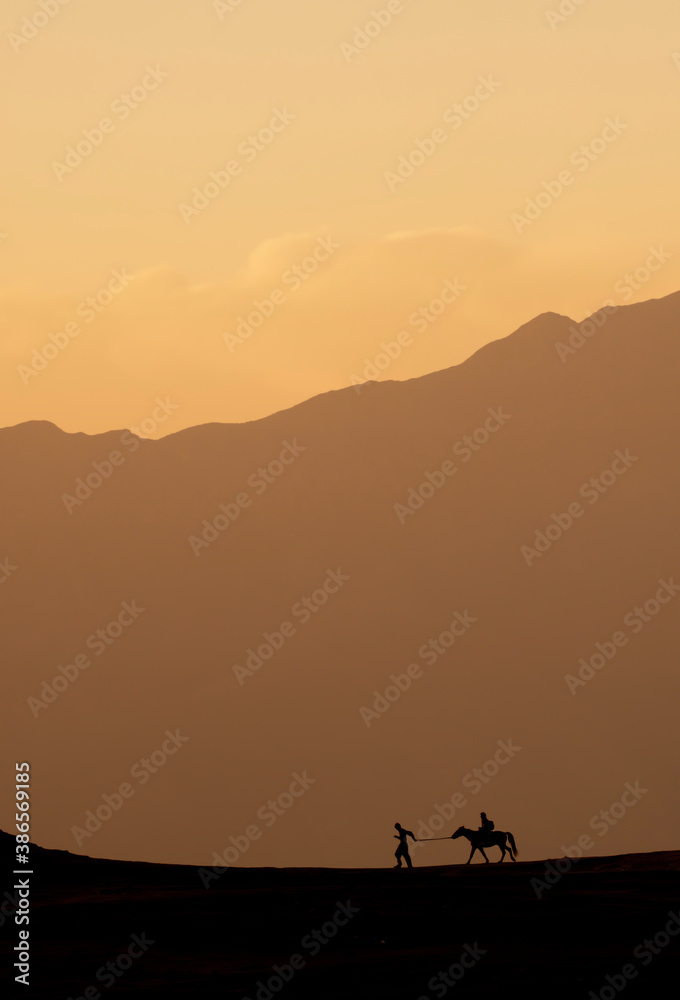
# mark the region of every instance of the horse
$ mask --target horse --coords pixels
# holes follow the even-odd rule
[[[489,860],[484,851],[484,847],[497,846],[501,848],[501,856],[498,863],[502,863],[507,852],[510,856],[512,861],[516,861],[517,849],[513,835],[509,832],[494,831],[490,833],[466,828],[462,826],[452,835],[451,839],[457,839],[464,836],[471,844],[472,849],[466,865],[470,863],[475,853],[478,849],[488,864]]]

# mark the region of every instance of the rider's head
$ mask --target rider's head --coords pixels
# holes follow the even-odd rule
[[[487,818],[486,813],[484,812],[482,812],[481,815],[482,820],[486,820]]]
[[[402,828],[400,823],[395,823],[395,827],[396,829],[400,829]]]

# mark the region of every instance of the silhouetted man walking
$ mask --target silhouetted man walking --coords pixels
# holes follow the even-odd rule
[[[398,832],[394,835],[399,841],[399,845],[395,854],[397,861],[395,868],[402,868],[401,858],[405,858],[408,868],[412,868],[412,862],[409,854],[407,838],[410,836],[415,843],[416,839],[412,832],[405,830],[399,823],[395,823],[395,828]]]

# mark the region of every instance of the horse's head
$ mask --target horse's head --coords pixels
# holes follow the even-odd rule
[[[457,839],[464,835],[465,829],[463,825],[456,830],[451,839]]]

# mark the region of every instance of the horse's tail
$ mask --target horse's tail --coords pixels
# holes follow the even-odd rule
[[[518,852],[514,838],[512,833],[508,832],[507,835],[513,855],[516,856],[518,855]]]

